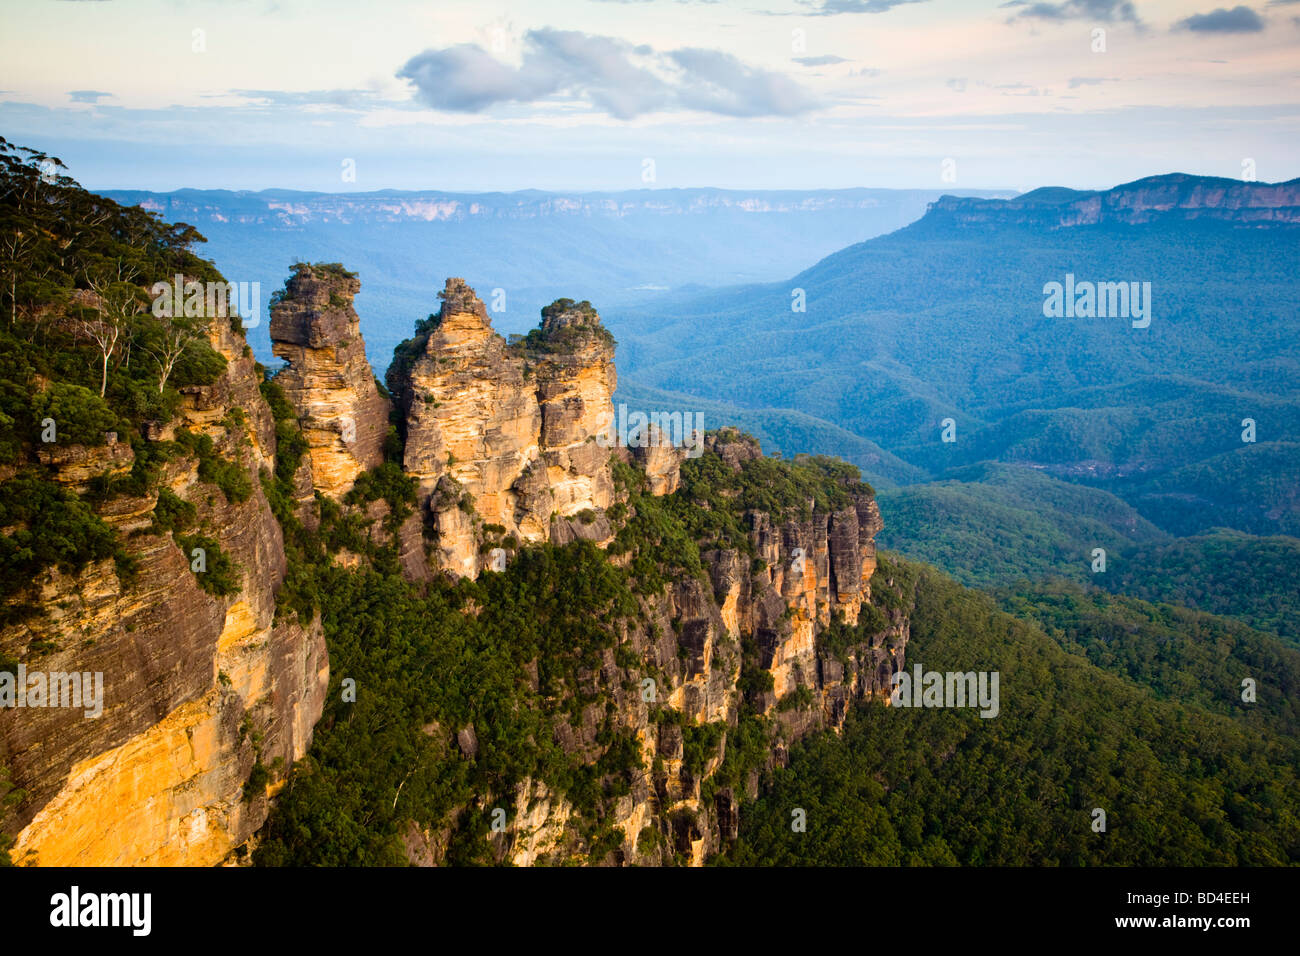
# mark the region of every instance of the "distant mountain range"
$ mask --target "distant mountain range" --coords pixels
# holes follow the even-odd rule
[[[540,308],[560,297],[590,300],[607,316],[629,302],[650,305],[672,292],[753,282],[794,273],[844,246],[900,228],[920,217],[941,191],[868,189],[793,191],[741,191],[721,189],[645,189],[613,193],[384,191],[363,193],[323,193],[276,190],[249,192],[187,189],[166,193],[129,190],[104,193],[118,202],[157,211],[166,220],[195,225],[209,242],[198,251],[233,281],[261,282],[260,323],[250,331],[250,342],[262,361],[272,362],[265,313],[271,292],[281,287],[292,261],[340,261],[359,274],[362,286],[357,302],[373,363],[381,373],[415,321],[438,310],[436,294],[449,274],[463,277],[482,292],[495,326],[503,332],[524,332],[536,324]],[[1009,197],[1015,193],[966,191],[963,196]]]
[[[438,277],[463,274],[482,291],[495,328],[505,333],[530,327],[540,306],[560,296],[592,299],[619,341],[620,401],[644,408],[700,410],[709,427],[737,423],[772,449],[837,454],[857,463],[880,489],[889,517],[881,542],[934,562],[970,583],[993,584],[1054,573],[1084,578],[1093,546],[1134,556],[1177,554],[1185,566],[1216,566],[1187,553],[1226,554],[1215,529],[1230,528],[1253,535],[1300,535],[1300,328],[1300,180],[1267,184],[1170,173],[1096,192],[1049,187],[1022,194],[942,195],[920,191],[745,192],[722,190],[642,190],[612,194],[384,192],[360,194],[194,191],[111,194],[196,226],[211,240],[205,250],[228,278],[261,280],[264,304],[293,259],[338,260],[361,275],[358,305],[373,364],[382,368],[415,319],[435,310]],[[1146,328],[1101,307],[1122,282],[1128,292],[1150,285]],[[1094,306],[1045,315],[1045,288],[1053,282],[1074,294],[1091,285]],[[1257,559],[1269,568],[1291,552],[1233,539],[1231,574]],[[265,321],[249,335],[260,357],[269,360]],[[996,567],[981,555],[989,538],[1004,542]],[[1181,551],[1170,549],[1171,536],[1196,535]]]
[[[1082,191],[1059,187],[1042,187],[1008,201],[946,196],[933,205],[927,217],[932,225],[1030,224],[1052,228],[1106,224],[1142,224],[1160,221],[1222,221],[1245,225],[1300,223],[1300,179],[1273,184],[1182,174],[1149,177],[1103,191]]]
[[[1094,194],[1052,188],[1001,201],[945,196],[914,225],[842,250],[785,281],[683,296],[609,320],[620,343],[621,399],[660,407],[700,405],[722,420],[735,420],[782,451],[838,452],[859,463],[881,487],[962,477],[961,469],[986,461],[1009,463],[1118,495],[1165,532],[1195,535],[1223,526],[1258,534],[1300,534],[1300,215],[1300,179],[1275,185],[1176,175],[1152,177]],[[1104,299],[1149,285],[1150,323],[1106,312]],[[1050,316],[1047,287],[1077,288],[1077,310]],[[917,542],[921,529],[887,525],[887,537]]]

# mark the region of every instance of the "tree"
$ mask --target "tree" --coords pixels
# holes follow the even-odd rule
[[[138,276],[138,268],[119,257],[115,263],[102,264],[95,270],[87,270],[86,283],[92,294],[91,307],[96,316],[78,320],[77,326],[79,333],[90,339],[96,346],[100,355],[101,373],[100,397],[106,394],[109,363],[131,321],[142,312],[143,291],[134,281]]]
[[[158,392],[161,394],[177,363],[192,344],[206,334],[208,326],[206,321],[194,321],[179,317],[169,321],[164,320],[156,331],[146,341],[143,347],[154,359],[159,368]]]

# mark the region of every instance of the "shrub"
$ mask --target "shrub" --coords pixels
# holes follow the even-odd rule
[[[241,590],[238,565],[222,550],[218,541],[214,538],[199,534],[185,536],[177,536],[176,541],[181,548],[201,588],[208,593],[217,596],[228,596],[236,594]],[[197,557],[194,553],[196,549],[203,551],[201,570],[194,568]]]
[[[125,427],[101,397],[89,389],[76,385],[56,382],[33,399],[32,408],[37,424],[47,418],[55,421],[57,444],[73,444],[93,446],[104,444],[105,432],[124,431]]]

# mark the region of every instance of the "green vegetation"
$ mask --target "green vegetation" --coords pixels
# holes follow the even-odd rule
[[[158,467],[175,451],[169,443],[145,441],[144,434],[171,421],[181,401],[180,388],[213,384],[226,369],[226,360],[208,344],[203,316],[171,317],[151,307],[153,284],[181,275],[200,282],[223,282],[215,268],[190,250],[204,238],[186,224],[167,224],[154,214],[89,193],[64,174],[58,159],[0,140],[0,234],[8,237],[0,247],[0,450],[0,463],[15,466],[17,473],[0,486],[0,594],[6,599],[35,584],[42,572],[53,566],[74,573],[93,561],[113,556],[119,577],[129,586],[134,566],[124,544],[95,511],[118,494],[145,498],[156,485]],[[133,449],[135,460],[129,475],[95,475],[81,496],[56,481],[48,468],[38,464],[41,450],[75,445],[102,446],[109,432]],[[200,456],[200,477],[217,484],[231,501],[245,500],[252,489],[246,473],[214,453],[210,439],[181,440]],[[153,527],[162,532],[195,524],[195,511],[168,492],[160,494]],[[30,604],[15,600],[6,615],[11,618],[31,612]],[[44,423],[53,419],[52,437]]]
[[[105,444],[105,433],[117,431],[119,424],[117,417],[97,393],[81,386],[56,382],[45,391],[36,395],[32,401],[32,414],[41,424],[48,418],[55,423],[58,442],[91,446]]]
[[[1175,603],[1207,612],[1235,617],[1258,629],[1272,632],[1295,646],[1300,645],[1300,539],[1281,536],[1257,537],[1228,530],[1209,535],[1154,543],[1126,550],[1120,562],[1111,564],[1108,573],[1095,582],[1110,590],[1154,601]]]
[[[308,272],[324,278],[354,279],[358,278],[357,273],[349,271],[340,263],[307,263],[299,261],[291,264],[290,269],[291,275],[285,280],[283,288],[273,290],[268,304],[272,312],[289,293],[289,286],[297,277]],[[345,302],[334,293],[331,293],[330,300],[331,307],[341,307]]]
[[[399,464],[386,461],[374,469],[359,476],[353,488],[344,498],[344,504],[366,504],[382,499],[388,504],[388,513],[385,519],[386,527],[392,534],[414,510],[416,505],[416,480],[405,473]]]
[[[1032,621],[1066,650],[1086,657],[1093,665],[1151,690],[1161,700],[1176,700],[1256,726],[1300,738],[1300,651],[1241,623],[1204,613],[1083,588],[1073,583],[1059,582],[999,593],[1002,608],[1023,619]],[[1257,701],[1244,707],[1241,695],[1246,678],[1257,683]]]
[[[1070,484],[1024,467],[986,463],[957,471],[955,480],[885,490],[878,498],[886,522],[877,544],[938,566],[965,584],[988,588],[1024,587],[1023,582],[1062,578],[1153,601],[1166,602],[1236,618],[1253,627],[1271,632],[1294,644],[1300,643],[1300,539],[1281,535],[1262,537],[1224,529],[1189,538],[1169,538],[1124,501],[1105,491]],[[1105,572],[1093,572],[1093,549],[1106,550]]]
[[[262,864],[404,864],[401,838],[407,819],[435,829],[445,825],[453,810],[483,796],[489,806],[510,806],[512,788],[528,776],[570,795],[594,835],[599,835],[599,805],[624,790],[637,767],[634,750],[610,722],[611,711],[584,690],[578,671],[598,665],[603,649],[616,646],[613,624],[638,613],[623,574],[587,542],[559,548],[547,547],[522,551],[505,573],[486,575],[479,581],[436,585],[423,595],[395,574],[322,568],[319,594],[331,658],[331,689],[309,756],[295,766],[286,790],[279,798],[255,859]],[[599,732],[605,755],[590,766],[575,761],[555,742],[554,721],[579,725],[581,709],[593,706],[604,715]],[[488,814],[472,811],[455,821],[447,857],[458,864],[489,860]],[[449,751],[450,734],[472,724],[477,732],[478,754],[469,761]],[[343,701],[342,680],[356,680],[356,703]],[[529,667],[536,668],[537,691],[530,689]]]
[[[0,483],[0,528],[8,529],[0,538],[0,596],[7,600],[31,588],[43,571],[54,566],[67,573],[79,571],[91,562],[113,557],[120,577],[128,578],[134,564],[117,536],[80,497],[50,481],[34,469],[28,469]],[[32,603],[18,603],[6,610],[1,625],[35,612]]]
[[[252,484],[246,469],[238,463],[227,460],[217,452],[212,438],[206,434],[194,434],[181,429],[177,434],[177,443],[198,457],[199,462],[198,473],[200,480],[217,485],[230,503],[241,503],[247,500],[252,492]]]
[[[637,595],[657,592],[683,573],[704,575],[698,548],[686,525],[697,508],[682,493],[661,499],[643,493],[644,473],[619,463],[615,482],[629,495],[628,520],[609,552],[630,558],[622,569],[591,543],[522,548],[504,571],[453,584],[438,580],[423,590],[403,580],[390,556],[376,554],[370,569],[346,571],[311,558],[349,527],[342,510],[321,499],[320,536],[306,536],[302,558],[291,556],[288,586],[321,611],[331,659],[331,691],[309,755],[295,767],[268,824],[255,861],[261,864],[403,864],[402,838],[409,821],[434,831],[450,826],[449,863],[490,862],[489,812],[455,813],[461,807],[511,808],[513,789],[529,778],[565,795],[579,813],[578,828],[596,860],[622,840],[605,822],[609,808],[644,771],[635,739],[614,722],[615,708],[608,689],[596,692],[582,676],[600,669],[606,653],[613,650],[633,693],[648,666],[627,646],[626,627],[645,626]],[[660,710],[658,719],[681,724],[687,770],[697,775],[724,748],[724,762],[708,785],[709,799],[720,786],[739,788],[770,754],[768,724],[745,704],[735,730],[720,723],[696,726],[676,711]],[[733,477],[717,475],[709,493],[737,517],[759,495],[761,475],[781,476],[779,494],[802,506],[805,497],[833,502],[856,484],[856,471],[827,461],[787,462],[760,460]],[[356,503],[382,498],[405,505],[413,489],[400,473],[381,466],[355,488]],[[581,729],[595,716],[597,757],[584,761],[558,744],[557,726]],[[451,743],[454,733],[473,726],[479,750],[468,759]],[[771,675],[756,670],[751,649],[743,666],[758,694],[771,688]],[[356,702],[343,699],[345,679],[356,680]]]
[[[543,323],[567,312],[576,312],[582,317],[580,322],[544,331],[540,326],[531,330],[519,340],[510,342],[513,351],[531,358],[543,357],[549,354],[571,351],[593,340],[612,350],[616,345],[613,334],[598,322],[598,313],[589,301],[576,302],[568,298],[560,298],[541,310]]]
[[[556,317],[567,312],[576,312],[588,320],[593,320],[598,317],[595,309],[589,301],[585,300],[578,302],[569,298],[559,298],[541,310],[541,315],[544,320]]]
[[[789,767],[773,773],[760,801],[743,806],[738,844],[716,862],[749,865],[1279,865],[1300,859],[1300,750],[1284,712],[1252,718],[1226,704],[1234,689],[1226,686],[1217,714],[1192,700],[1161,696],[1147,684],[1101,671],[1080,650],[1066,651],[1034,625],[998,611],[990,599],[927,570],[917,578],[908,661],[932,670],[999,670],[1001,714],[984,720],[974,710],[888,708],[877,703],[860,704],[850,715],[842,735],[818,734],[792,749]],[[1209,661],[1185,648],[1161,673],[1164,681],[1202,683],[1212,696],[1215,681],[1236,676],[1202,668]],[[790,815],[797,807],[807,813],[807,833],[792,832]],[[1106,811],[1107,832],[1093,832],[1093,808]],[[1160,633],[1144,639],[1139,632],[1131,636],[1134,646],[1158,646]]]
[[[625,346],[620,364],[620,397],[652,397],[656,407],[705,407],[711,422],[733,422],[762,435],[766,447],[839,452],[871,474],[903,484],[956,478],[955,470],[990,460],[1035,465],[1056,477],[1116,494],[1167,533],[1201,534],[1220,526],[1261,534],[1299,534],[1300,408],[1294,364],[1300,249],[1294,225],[1255,229],[1209,222],[1049,229],[992,223],[969,227],[931,215],[909,227],[841,250],[794,277],[773,276],[770,284],[692,292],[621,312],[611,325]],[[1152,326],[1136,330],[1124,319],[1044,318],[1043,283],[1062,281],[1066,272],[1091,281],[1141,278],[1153,288]],[[807,313],[791,312],[791,288],[806,291]],[[955,420],[956,442],[940,441],[940,423]],[[1242,442],[1245,418],[1257,422],[1256,443]]]
[[[826,456],[799,456],[793,462],[759,456],[742,461],[739,472],[732,469],[716,454],[706,454],[681,464],[681,489],[672,496],[658,498],[641,493],[642,475],[630,466],[615,464],[615,483],[634,492],[628,504],[633,515],[619,533],[610,553],[620,554],[632,549],[634,542],[645,542],[640,566],[634,557],[634,575],[652,591],[658,591],[667,579],[656,574],[653,563],[690,574],[702,573],[700,549],[735,548],[752,557],[753,549],[746,517],[748,511],[767,512],[775,525],[789,518],[808,520],[813,510],[828,511],[852,507],[855,497],[873,494],[871,487],[861,481],[857,468]]]
[[[222,550],[217,539],[201,534],[188,535],[177,535],[175,539],[195,575],[197,582],[204,591],[217,596],[229,596],[237,593],[241,590],[239,566]]]
[[[1094,577],[1091,567],[1093,548],[1105,548],[1110,570],[1120,566],[1120,551],[1131,546],[1162,540],[1166,536],[1122,500],[1106,492],[1070,484],[1028,468],[988,463],[956,471],[954,479],[885,490],[878,499],[886,522],[877,544],[942,568],[964,584],[984,587],[1010,584],[1020,580],[1057,576],[1083,581]]]
[[[696,352],[684,359],[664,321],[633,337],[650,387],[707,394],[712,408],[739,410],[788,448],[850,447],[856,464],[893,482],[940,479],[885,492],[886,540],[996,593],[979,595],[920,565],[883,554],[857,625],[837,619],[816,638],[820,655],[841,660],[909,617],[908,661],[933,670],[998,670],[1002,713],[986,721],[973,711],[855,706],[841,735],[820,732],[791,747],[789,767],[771,770],[782,727],[816,700],[804,685],[776,700],[755,639],[742,641],[737,719],[699,724],[656,702],[650,719],[681,727],[684,770],[697,778],[722,758],[700,795],[706,808],[728,788],[741,809],[741,839],[715,862],[730,864],[1284,864],[1300,860],[1300,653],[1295,650],[1300,540],[1210,529],[1296,531],[1294,370],[1277,359],[1293,341],[1295,241],[1263,229],[1244,239],[1219,229],[1041,236],[1006,231],[992,261],[987,243],[935,232],[931,224],[828,259],[799,279],[814,306],[816,336],[791,328],[787,284],[709,303]],[[565,796],[589,860],[613,859],[626,834],[612,825],[614,803],[655,775],[614,700],[658,673],[633,642],[662,633],[647,599],[692,577],[708,588],[708,551],[734,548],[755,575],[765,569],[749,539],[759,512],[776,524],[850,507],[872,492],[856,466],[822,456],[764,457],[741,447],[738,471],[714,453],[685,462],[677,494],[651,497],[637,468],[616,463],[615,540],[606,553],[589,543],[521,548],[499,525],[482,525],[485,544],[515,551],[505,572],[414,585],[402,579],[394,535],[416,506],[416,482],[400,470],[402,415],[385,445],[386,463],[361,476],[344,500],[298,500],[294,480],[308,447],[284,392],[272,377],[260,384],[275,421],[276,463],[258,478],[284,533],[287,567],[276,614],[324,622],[332,684],[309,754],[291,770],[254,857],[262,865],[403,865],[412,828],[445,837],[447,863],[478,864],[500,859],[488,822],[529,780]],[[87,193],[66,177],[41,175],[46,155],[0,143],[0,326],[0,584],[4,627],[35,611],[33,585],[52,567],[71,573],[108,558],[129,588],[135,563],[98,511],[118,496],[158,497],[146,533],[171,535],[208,594],[236,595],[243,573],[212,532],[209,509],[249,501],[248,414],[232,408],[223,440],[179,429],[174,442],[155,440],[193,388],[218,382],[227,362],[209,343],[204,316],[164,317],[149,307],[152,283],[177,275],[221,282],[215,267],[195,255],[196,231]],[[1062,260],[1104,276],[1138,272],[1168,284],[1156,350],[1121,327],[1040,323],[1036,291]],[[135,453],[130,473],[93,477],[82,494],[58,482],[41,454],[43,420],[54,419],[58,445],[101,445],[111,431]],[[608,332],[593,321],[525,337],[510,348],[537,359]],[[167,460],[192,454],[205,492],[193,503],[158,483]],[[256,750],[243,797],[254,800],[275,776],[250,715],[239,732]],[[682,808],[634,834],[647,849],[701,824]],[[397,351],[388,382],[400,381],[437,325],[432,316]],[[545,321],[571,309],[595,319],[590,303],[561,299],[541,311]],[[472,498],[450,480],[438,492],[472,514]],[[1260,443],[1241,445],[1238,421],[1259,418]],[[960,442],[936,442],[935,423],[956,418]],[[1106,575],[1087,569],[1092,547],[1108,549]],[[1253,336],[1236,338],[1227,320],[1250,315]],[[0,809],[19,798],[0,766]],[[329,560],[345,549],[363,559],[349,571]],[[808,833],[790,831],[791,809],[807,811]],[[1203,271],[1210,280],[1191,291],[1174,280]],[[1092,831],[1094,807],[1106,809],[1107,832]],[[758,802],[738,797],[764,772]],[[369,507],[383,501],[387,513],[377,530]],[[53,642],[32,640],[27,654],[54,651]],[[1226,360],[1216,341],[1243,342]],[[347,279],[340,264],[309,267]]]
[[[180,498],[169,489],[163,487],[159,492],[158,500],[153,513],[152,528],[157,533],[167,533],[187,530],[195,525],[197,517],[197,510],[194,505]]]

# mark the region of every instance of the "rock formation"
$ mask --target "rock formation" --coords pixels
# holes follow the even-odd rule
[[[211,450],[176,454],[163,466],[158,489],[141,498],[109,497],[99,513],[129,540],[140,574],[128,589],[104,560],[72,579],[52,570],[42,583],[42,613],[0,630],[0,653],[57,670],[103,670],[107,700],[99,721],[64,708],[0,713],[0,743],[16,784],[26,790],[13,852],[16,861],[49,864],[213,864],[225,860],[266,820],[268,794],[307,747],[323,704],[329,674],[320,623],[277,614],[275,593],[286,574],[286,548],[260,481],[277,470],[277,426],[241,335],[221,322],[211,336],[229,367],[213,385],[187,388],[179,417],[150,434],[159,441],[187,434],[211,438]],[[448,279],[440,308],[397,352],[387,378],[404,426],[404,471],[418,483],[417,511],[382,498],[349,495],[363,472],[382,463],[388,405],[373,383],[352,301],[359,285],[342,267],[299,266],[271,307],[274,350],[290,364],[277,375],[309,448],[284,491],[298,502],[298,520],[315,528],[314,489],[359,531],[327,558],[350,567],[389,547],[406,577],[420,581],[439,571],[472,578],[493,562],[493,550],[584,539],[608,546],[630,511],[648,501],[614,480],[614,459],[632,465],[652,498],[678,490],[686,453],[657,439],[636,448],[612,448],[613,341],[589,304],[560,300],[543,311],[541,327],[509,344],[491,328],[484,305],[461,279]],[[870,606],[880,515],[869,489],[849,481],[834,507],[743,512],[744,545],[701,549],[703,573],[678,575],[662,591],[639,595],[640,613],[617,623],[619,638],[581,679],[587,703],[555,716],[554,739],[577,763],[592,764],[611,746],[601,730],[608,720],[635,739],[645,773],[611,807],[624,844],[592,855],[570,797],[530,778],[507,793],[482,794],[478,810],[513,805],[510,827],[492,844],[499,859],[523,865],[547,862],[699,862],[736,836],[739,805],[757,793],[757,771],[742,786],[716,784],[731,733],[746,712],[773,717],[772,764],[783,762],[788,744],[816,728],[839,728],[855,698],[886,696],[904,657],[909,625],[903,613]],[[156,526],[154,510],[164,490],[195,507],[196,525],[237,563],[239,592],[223,598],[203,590],[176,536]],[[131,445],[112,442],[93,448],[46,448],[41,459],[56,481],[83,491],[97,475],[125,475],[134,463]],[[740,473],[763,457],[758,441],[726,428],[703,442],[712,467]],[[408,827],[402,836],[413,863],[440,863],[453,823]],[[239,463],[251,490],[237,501],[199,477],[203,453]],[[467,760],[475,758],[481,732],[472,726],[425,729]],[[828,646],[822,635],[863,620],[864,626]]]
[[[437,542],[435,558],[438,568],[472,578],[484,565],[479,550],[482,527],[522,543],[609,537],[609,525],[599,514],[612,503],[611,448],[599,438],[606,432],[616,380],[613,362],[614,343],[589,305],[562,300],[545,310],[541,327],[519,343],[509,344],[492,329],[484,305],[462,279],[447,279],[440,311],[418,327],[416,337],[400,346],[387,381],[405,421],[405,471],[419,480],[421,508],[428,511]]]
[[[618,649],[608,649],[583,688],[595,698],[576,720],[559,719],[554,737],[577,762],[594,763],[603,754],[599,728],[613,706],[613,724],[635,735],[646,773],[614,805],[612,826],[622,829],[625,842],[608,857],[592,858],[582,840],[569,801],[534,781],[525,781],[511,794],[485,794],[473,813],[506,804],[515,806],[508,829],[494,843],[497,859],[519,865],[574,862],[658,864],[678,858],[696,866],[737,836],[738,807],[757,794],[758,776],[751,775],[741,792],[715,783],[745,696],[741,678],[746,643],[757,646],[757,659],[750,664],[770,679],[770,688],[748,698],[749,707],[775,718],[779,729],[771,763],[780,764],[790,743],[817,729],[839,729],[854,699],[888,697],[892,676],[903,667],[910,628],[903,612],[871,609],[878,621],[847,647],[823,646],[818,638],[836,616],[849,623],[860,620],[869,601],[876,564],[874,537],[883,525],[872,494],[854,493],[849,507],[794,517],[751,511],[745,515],[754,556],[735,548],[703,552],[708,581],[681,575],[661,594],[643,600],[641,618],[624,626]],[[736,472],[762,453],[756,440],[730,429],[708,435],[705,451]],[[424,866],[439,863],[448,832],[413,829],[406,840],[411,861]],[[708,724],[722,733],[702,763],[691,764],[686,735]],[[454,734],[446,746],[467,749]],[[647,829],[660,837],[645,841]]]
[[[289,363],[275,378],[299,413],[299,423],[309,445],[314,488],[336,499],[349,490],[360,473],[381,463],[388,426],[389,402],[379,394],[366,353],[353,300],[360,287],[359,280],[341,267],[299,264],[271,305],[270,333],[274,354]]]

